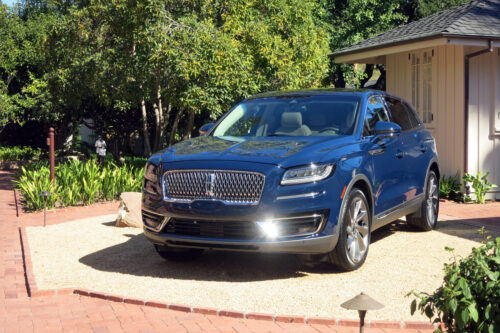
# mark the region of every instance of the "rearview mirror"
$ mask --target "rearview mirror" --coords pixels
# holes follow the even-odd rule
[[[207,123],[200,127],[199,132],[200,136],[205,136],[210,130],[214,125],[214,123]]]
[[[392,122],[378,121],[375,125],[374,130],[374,134],[377,135],[391,136],[395,136],[401,133],[401,127],[397,124]]]

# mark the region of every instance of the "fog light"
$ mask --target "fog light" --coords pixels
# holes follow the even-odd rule
[[[279,235],[279,227],[277,223],[273,221],[264,221],[262,222],[256,222],[266,236],[273,239],[278,237]]]

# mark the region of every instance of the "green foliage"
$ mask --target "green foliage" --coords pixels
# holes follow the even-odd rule
[[[445,273],[443,285],[432,294],[413,292],[409,293],[417,297],[411,304],[411,314],[415,312],[417,308],[430,319],[435,317],[434,322],[442,323],[449,332],[500,332],[500,236],[493,240],[488,237],[485,244],[478,248],[474,248],[471,254],[467,257],[458,261],[456,257],[452,263],[444,265]],[[450,252],[454,249],[445,248]]]
[[[476,197],[475,203],[485,204],[485,198],[486,194],[489,190],[497,187],[497,184],[491,184],[487,178],[490,172],[486,172],[483,176],[481,171],[476,176],[466,173],[463,177],[463,182],[470,182],[474,190]]]
[[[41,157],[43,153],[39,147],[34,149],[28,146],[26,147],[18,146],[8,147],[2,146],[0,149],[0,161],[7,161],[30,160],[37,160]]]
[[[18,180],[14,182],[26,201],[26,209],[32,211],[43,209],[43,199],[39,195],[44,191],[49,191],[52,195],[47,202],[47,208],[71,206],[83,204],[88,205],[100,200],[116,200],[122,192],[137,191],[141,190],[143,171],[145,163],[140,163],[140,160],[135,160],[131,163],[125,163],[122,167],[112,162],[99,165],[95,160],[83,161],[73,160],[66,163],[57,165],[55,169],[56,184],[54,188],[49,178],[50,174],[49,166],[46,162],[34,164],[27,167],[22,167]]]
[[[440,198],[449,199],[457,201],[462,201],[461,183],[460,183],[458,174],[455,176],[448,176],[450,177],[443,176],[440,180],[439,185],[439,189],[440,193],[439,196]]]

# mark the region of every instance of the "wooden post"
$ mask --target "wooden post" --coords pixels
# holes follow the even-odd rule
[[[54,132],[54,128],[50,126],[49,133],[49,149],[50,169],[50,179],[52,180],[54,187],[55,185],[55,150],[54,145],[55,147]]]

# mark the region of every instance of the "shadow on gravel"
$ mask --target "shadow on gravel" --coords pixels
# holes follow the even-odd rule
[[[242,282],[297,278],[305,276],[309,273],[343,273],[325,262],[321,262],[322,256],[311,257],[288,254],[250,253],[244,252],[210,251],[205,251],[202,257],[191,261],[183,262],[166,261],[157,254],[152,245],[143,234],[136,235],[128,234],[129,240],[123,243],[118,244],[87,255],[79,259],[80,262],[97,270],[140,276],[205,281]],[[397,229],[385,227],[374,232],[372,236],[372,242],[379,241],[393,234]],[[105,226],[114,227],[114,222],[105,222]]]
[[[152,245],[143,234],[136,235],[128,234],[129,240],[87,255],[79,259],[81,263],[100,271],[112,272],[140,276],[202,281],[241,282],[274,280],[296,278],[318,273],[340,274],[344,273],[322,260],[322,256],[315,256],[311,257],[286,254],[277,254],[213,251],[205,251],[202,257],[191,261],[183,262],[166,261],[157,254]],[[437,231],[451,235],[481,242],[481,236],[476,232],[477,228],[449,221],[438,222]],[[419,233],[423,232],[408,225],[401,219],[372,232],[372,243],[383,241],[390,242],[390,236],[396,233]],[[102,224],[114,228],[114,222]]]

